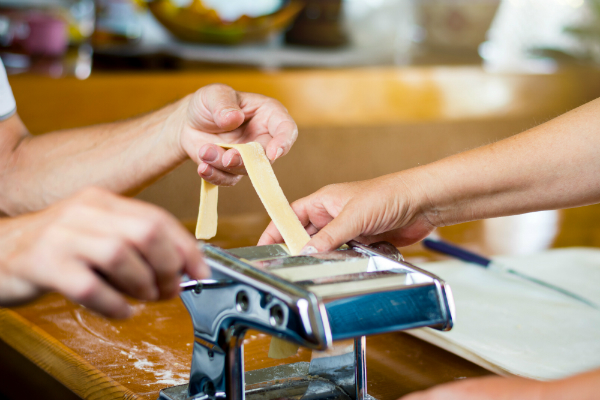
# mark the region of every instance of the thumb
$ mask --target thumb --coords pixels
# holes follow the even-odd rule
[[[194,95],[190,109],[191,113],[190,117],[195,128],[213,133],[230,131],[239,127],[245,121],[245,116],[239,105],[239,101],[237,92],[229,86],[221,84],[214,84],[202,88]]]
[[[328,224],[321,229],[318,233],[314,235],[301,251],[301,254],[305,255],[314,253],[331,251],[336,249],[341,245],[361,235],[361,230],[356,219],[356,214],[350,213],[344,209],[341,213]]]

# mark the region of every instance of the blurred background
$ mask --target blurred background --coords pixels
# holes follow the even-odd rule
[[[260,68],[329,68],[371,65],[444,64],[484,64],[487,68],[499,71],[553,72],[560,63],[600,63],[600,1],[596,0],[227,0],[0,0],[0,46],[2,59],[12,73],[31,71],[46,73],[52,76],[73,75],[81,79],[88,77],[92,70],[149,69],[192,69],[210,66],[242,66]]]
[[[0,0],[0,56],[8,71],[21,118],[34,134],[126,118],[159,108],[207,84],[220,81],[240,90],[262,93],[280,99],[300,125],[300,137],[292,152],[274,166],[289,201],[306,195],[329,183],[369,178],[437,160],[442,157],[516,134],[600,96],[600,0],[51,0]],[[466,224],[445,231],[448,237],[489,254],[533,252],[550,246],[600,245],[600,211],[595,207]],[[252,245],[268,219],[248,180],[223,191],[220,206],[222,245]],[[188,162],[137,196],[162,206],[192,226],[197,213],[199,181],[193,163]]]

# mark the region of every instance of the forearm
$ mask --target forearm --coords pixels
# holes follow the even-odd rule
[[[478,219],[549,209],[567,208],[600,202],[600,98],[546,123],[516,136],[479,148],[452,156],[434,163],[398,174],[400,179],[408,179],[415,188],[420,207],[435,226],[443,226]]]
[[[543,390],[541,398],[545,400],[560,400],[564,399],[583,400],[588,400],[597,399],[600,391],[600,370],[595,370],[573,376],[572,377],[555,381],[549,382],[543,385]]]
[[[468,379],[445,384],[420,392],[416,392],[402,398],[401,400],[436,400],[440,399],[451,400],[509,399],[514,400],[590,400],[598,398],[598,393],[600,389],[600,370],[596,370],[559,380],[547,382],[543,382],[529,379],[519,378],[485,377]]]
[[[1,166],[0,179],[0,208],[5,214],[14,215],[41,209],[88,186],[98,186],[120,193],[134,193],[175,167],[185,159],[186,155],[179,145],[177,131],[183,123],[187,105],[187,98],[155,112],[131,120],[77,129],[54,132],[38,136],[24,136],[10,148],[10,154],[4,155],[6,162]]]

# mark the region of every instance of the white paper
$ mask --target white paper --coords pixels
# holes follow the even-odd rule
[[[432,262],[418,265],[439,276],[450,284],[454,295],[457,315],[454,328],[449,332],[441,332],[430,329],[411,331],[415,335],[447,349],[492,370],[542,380],[561,378],[600,367],[600,311],[552,290],[508,274],[487,270],[481,267],[459,261]],[[600,304],[600,250],[587,248],[570,248],[553,250],[533,255],[514,257],[497,257],[493,260],[519,271],[572,291]]]

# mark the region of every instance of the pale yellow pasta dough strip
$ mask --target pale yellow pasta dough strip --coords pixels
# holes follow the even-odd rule
[[[278,229],[292,255],[298,255],[310,238],[290,206],[277,180],[271,165],[261,145],[255,142],[246,144],[217,144],[224,148],[234,148],[239,151],[251,181],[269,215]],[[196,233],[197,239],[208,239],[216,235],[217,215],[217,194],[218,188],[203,181],[201,192],[200,208]],[[285,358],[295,355],[300,347],[295,344],[273,337],[271,343],[268,356],[272,358]],[[208,214],[214,215],[214,219],[209,218]],[[206,228],[202,225],[208,224]]]
[[[218,215],[217,213],[218,197],[218,186],[212,184],[202,179],[201,186],[199,211],[195,235],[197,239],[209,239],[216,236]]]
[[[239,151],[251,181],[269,215],[278,229],[292,255],[297,255],[310,239],[308,234],[293,211],[282,190],[262,146],[256,142],[244,144],[217,144],[224,148],[233,148]]]
[[[290,357],[296,355],[300,347],[296,344],[276,337],[272,337],[268,354],[269,358],[277,359],[281,359]]]

